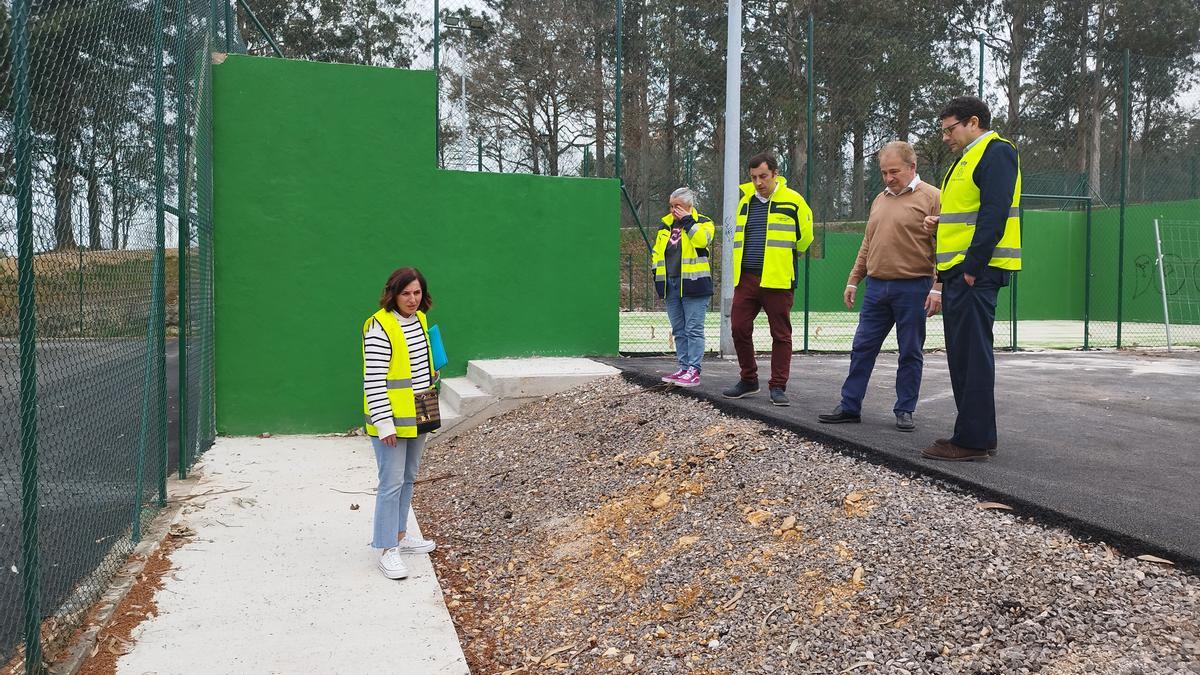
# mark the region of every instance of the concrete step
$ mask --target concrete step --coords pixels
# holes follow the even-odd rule
[[[445,401],[461,415],[468,416],[476,414],[497,400],[496,396],[486,393],[467,377],[442,379],[440,401]]]
[[[434,435],[447,432],[455,426],[468,418],[460,412],[446,394],[445,381],[443,381],[443,388],[439,396],[439,410],[441,418],[441,426]]]
[[[543,358],[475,360],[468,362],[468,378],[484,392],[500,398],[534,397],[554,394],[602,377],[618,374],[619,369],[585,358],[545,357]]]

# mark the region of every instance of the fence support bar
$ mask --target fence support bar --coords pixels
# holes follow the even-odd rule
[[[38,446],[35,290],[33,259],[32,141],[30,101],[30,73],[28,59],[29,37],[28,25],[30,0],[14,0],[11,43],[14,77],[14,144],[16,171],[16,200],[17,216],[20,403],[21,491],[21,561],[20,570],[23,599],[22,604],[26,673],[44,673],[40,632],[41,614],[40,603]]]
[[[276,56],[281,58],[285,57],[277,43],[257,17],[248,5],[245,0],[238,0],[238,2],[258,31],[268,42]]]
[[[1086,221],[1085,262],[1084,297],[1084,332],[1083,351],[1090,350],[1090,308],[1092,265],[1092,203],[1090,199],[1085,204]]]
[[[652,246],[650,242],[646,231],[642,223],[627,189],[622,182],[621,189],[622,195],[632,214],[642,236],[648,251],[652,251]]]
[[[1165,262],[1162,251],[1160,224],[1160,219],[1154,218],[1154,224],[1155,234],[1157,263],[1159,274],[1160,287],[1167,346],[1169,353],[1172,349],[1171,331],[1165,275]]]
[[[1125,49],[1123,55],[1123,81],[1122,132],[1120,163],[1120,203],[1118,237],[1117,294],[1116,317],[1117,315],[1116,346],[1119,350],[1122,345],[1124,255],[1129,149],[1131,120],[1130,91],[1130,49]]]
[[[189,182],[187,178],[187,158],[186,89],[188,81],[186,69],[186,56],[184,40],[177,40],[175,65],[176,95],[176,167],[178,239],[177,243],[178,267],[177,292],[178,406],[178,471],[180,480],[186,478],[188,465],[187,430],[187,412],[188,366],[187,359],[188,309],[187,284],[188,248],[190,242],[188,212]],[[177,0],[177,35],[186,35],[186,0]],[[197,91],[203,86],[197,81]],[[165,466],[161,474],[166,473]]]

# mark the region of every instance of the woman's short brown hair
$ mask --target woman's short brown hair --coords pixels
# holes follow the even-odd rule
[[[415,280],[419,282],[422,293],[422,297],[418,310],[422,312],[428,312],[432,305],[432,299],[429,293],[426,280],[417,268],[405,267],[396,270],[391,274],[382,291],[379,303],[381,308],[391,311],[397,311],[396,296],[405,288]]]

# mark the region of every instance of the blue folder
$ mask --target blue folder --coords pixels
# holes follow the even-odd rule
[[[442,339],[439,326],[434,324],[428,331],[428,336],[431,349],[433,368],[440,371],[447,363],[448,359]]]

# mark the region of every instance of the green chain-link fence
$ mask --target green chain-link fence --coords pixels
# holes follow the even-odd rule
[[[793,339],[796,350],[849,350],[858,316],[841,305],[842,290],[862,235],[871,200],[882,188],[876,165],[878,148],[898,137],[915,144],[922,179],[936,184],[954,159],[937,132],[939,107],[956,94],[981,94],[993,109],[994,127],[1022,150],[1025,243],[1027,265],[999,300],[995,336],[998,348],[1160,347],[1167,344],[1166,325],[1170,316],[1172,345],[1200,345],[1200,327],[1193,318],[1200,294],[1194,250],[1200,127],[1196,16],[1189,16],[1174,42],[1137,42],[1137,17],[1125,17],[1131,26],[1069,48],[1044,33],[1013,46],[1012,33],[985,37],[956,28],[957,14],[916,10],[885,25],[826,12],[834,21],[809,21],[806,8],[786,3],[745,3],[742,60],[742,158],[762,150],[774,151],[789,184],[807,195],[814,212],[816,241],[799,264]],[[648,137],[652,160],[635,164],[630,150],[622,174],[644,221],[654,222],[672,188],[685,183],[699,190],[707,213],[721,219],[721,114],[723,110],[724,15],[695,9],[704,18],[687,26],[686,34],[710,50],[711,62],[698,57],[672,62],[667,42],[651,39],[637,70],[651,74],[651,83],[625,79],[622,97],[638,99],[648,89],[659,106],[640,122],[648,130],[624,133]],[[640,232],[623,230],[621,257],[621,349],[625,352],[670,352],[669,323],[653,291]],[[705,95],[698,122],[672,120],[661,94],[689,81]],[[661,146],[673,122],[675,135],[701,139],[696,145]],[[927,348],[944,346],[940,320],[929,321]],[[1165,224],[1161,276],[1153,229],[1155,217]],[[707,348],[717,349],[719,317],[710,313]],[[659,30],[662,14],[641,22],[635,30]],[[1053,15],[1048,25],[1062,27],[1079,17]],[[760,349],[769,346],[766,330],[755,331]],[[1136,49],[1175,54],[1169,57],[1138,55]],[[1167,314],[1160,299],[1166,281]],[[626,118],[623,130],[639,122]]]
[[[8,0],[3,6],[3,52],[0,70],[0,308],[0,483],[0,662],[13,671],[38,672],[80,622],[141,537],[144,526],[165,502],[167,474],[185,471],[213,439],[211,93],[210,56],[225,40],[224,22],[213,18],[219,6],[206,0],[97,1],[93,2]]]
[[[894,138],[914,143],[922,179],[937,185],[954,158],[937,133],[939,108],[954,95],[980,94],[993,109],[995,129],[1018,144],[1022,154],[1027,266],[997,304],[996,345],[1012,349],[1165,346],[1166,328],[1152,218],[1176,223],[1162,244],[1169,304],[1182,305],[1172,335],[1174,344],[1200,344],[1200,326],[1186,321],[1200,291],[1186,250],[1197,205],[1200,126],[1197,53],[1198,13],[1187,13],[1168,31],[1133,10],[1061,6],[1033,16],[1020,2],[998,14],[919,3],[883,22],[847,4],[811,16],[806,3],[744,2],[741,83],[741,156],[773,150],[790,185],[806,194],[815,214],[816,241],[799,263],[793,338],[797,350],[847,350],[857,324],[857,313],[842,306],[841,294],[873,199],[883,187],[877,171],[877,150]],[[701,212],[722,220],[722,163],[727,3],[714,0],[690,3],[629,0],[494,2],[436,11],[439,3],[426,0],[418,10],[433,38],[425,43],[439,67],[439,162],[446,169],[525,172],[577,176],[619,176],[625,188],[620,255],[621,351],[636,353],[671,351],[669,322],[652,286],[646,240],[653,235],[672,189],[687,184],[698,193]],[[940,320],[929,321],[928,348],[944,346]],[[719,345],[719,315],[710,312],[707,348]],[[721,275],[719,244],[711,251],[718,283]],[[764,329],[755,335],[763,349],[770,338]]]

